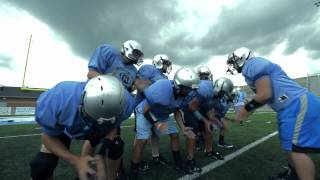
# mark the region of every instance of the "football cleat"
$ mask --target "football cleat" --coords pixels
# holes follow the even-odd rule
[[[229,149],[233,148],[234,146],[235,145],[227,144],[224,142],[222,143],[218,143],[218,145],[217,146],[222,148]]]
[[[286,169],[285,170],[279,173],[272,175],[267,178],[270,180],[299,180],[299,178],[296,172],[292,167],[288,166],[282,168]]]
[[[148,162],[146,161],[141,161],[140,165],[139,166],[139,171],[140,173],[144,173],[150,170],[151,168]]]
[[[159,155],[158,157],[153,157],[152,162],[153,163],[159,165],[168,165],[169,163],[163,156]]]
[[[224,157],[218,152],[206,152],[205,155],[206,157],[216,160],[224,160]]]
[[[187,160],[186,163],[186,168],[187,174],[200,173],[202,171],[201,167],[200,167],[196,164],[195,160]]]

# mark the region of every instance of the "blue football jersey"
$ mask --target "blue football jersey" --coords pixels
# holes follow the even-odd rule
[[[198,95],[196,91],[197,90],[193,90],[189,92],[187,96],[183,97],[181,97],[181,96],[176,99],[176,101],[179,106],[179,108],[183,110],[183,111],[188,110],[189,110],[189,106],[190,102],[194,99],[193,98],[198,96]]]
[[[57,136],[62,134],[68,130],[72,130],[75,136],[79,137],[83,135],[83,131],[88,128],[87,124],[85,122],[82,118],[80,114],[79,107],[81,100],[81,96],[86,83],[87,82],[80,82],[66,81],[58,84],[49,90],[41,94],[37,101],[36,106],[35,119],[38,124],[42,127],[42,131],[50,136]]]
[[[222,111],[218,113],[221,115],[219,116],[224,117],[230,108],[233,104],[231,101],[228,101],[223,99],[219,101],[221,101],[221,109],[218,110]]]
[[[100,74],[104,74],[111,73],[120,80],[127,89],[130,89],[133,84],[136,77],[137,71],[136,67],[133,65],[128,65],[123,62],[123,58],[119,51],[113,48],[112,46],[104,44],[104,45],[99,46],[92,55],[89,62],[88,66],[89,70],[95,71],[99,73]]]
[[[153,65],[146,64],[146,65],[141,66],[138,71],[137,76],[139,78],[145,80],[150,80],[152,84],[158,80],[163,79],[168,79],[168,77]]]
[[[169,78],[158,69],[155,66],[147,64],[142,66],[141,66],[138,71],[137,76],[138,78],[143,80],[147,80],[151,81],[151,85],[152,84],[158,80],[163,79],[167,79]],[[138,105],[144,98],[143,92],[142,94],[141,92],[136,95],[136,105]]]
[[[42,127],[42,131],[50,136],[57,136],[65,134],[71,138],[80,138],[89,134],[94,129],[91,129],[92,125],[88,120],[84,119],[81,115],[79,106],[80,104],[82,95],[86,82],[65,81],[58,84],[49,90],[41,94],[37,101],[36,106],[35,119],[38,124]],[[124,111],[120,115],[116,117],[116,123],[112,126],[116,127],[120,125],[122,121],[128,118],[131,114],[133,110],[134,106],[134,98],[128,93],[130,92],[125,91],[127,97]]]
[[[256,57],[251,59],[245,63],[243,68],[242,73],[245,78],[246,83],[251,87],[254,92],[255,90],[255,82],[264,76],[268,76],[270,78],[272,91],[272,98],[267,102],[270,106],[270,107],[276,111],[283,109],[296,99],[303,95],[307,93],[307,89],[306,89],[290,78],[287,75],[281,68],[280,66],[260,57]]]
[[[167,120],[170,114],[174,112],[178,107],[178,105],[175,99],[173,89],[173,82],[169,80],[165,79],[162,79],[157,81],[150,86],[144,91],[145,97],[145,99],[150,106],[151,108],[151,112],[160,120]]]
[[[213,82],[210,80],[201,80],[199,86],[198,90],[197,88],[197,93],[198,95],[197,96],[201,103],[203,103],[203,102],[213,98],[214,94],[213,96]]]

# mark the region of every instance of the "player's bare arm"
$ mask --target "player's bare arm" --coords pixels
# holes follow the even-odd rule
[[[94,160],[94,158],[90,156],[85,156],[81,157],[74,154],[69,151],[58,138],[54,137],[51,137],[46,134],[42,134],[42,141],[46,148],[51,152],[75,167],[78,173],[80,179],[87,179],[87,174],[94,175],[95,175],[95,171],[89,167],[88,163]]]
[[[93,70],[89,70],[89,72],[87,74],[87,78],[90,79],[99,75],[101,75],[99,73]]]

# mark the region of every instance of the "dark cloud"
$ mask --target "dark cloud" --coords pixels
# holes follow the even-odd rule
[[[100,44],[107,43],[120,47],[122,42],[129,39],[136,39],[144,45],[145,53],[148,56],[152,56],[165,48],[159,47],[155,47],[154,41],[158,36],[159,31],[164,27],[169,26],[170,23],[179,22],[180,15],[173,11],[175,4],[169,4],[164,1],[151,0],[147,1],[142,0],[130,1],[116,0],[118,1],[95,1],[79,0],[75,1],[55,0],[30,0],[26,1],[14,0],[9,2],[27,11],[31,14],[44,22],[49,26],[67,42],[71,45],[73,52],[85,58],[89,58],[94,49]]]
[[[251,47],[260,53],[266,55],[272,51],[277,44],[286,41],[287,45],[285,52],[290,54],[303,47],[311,51],[310,57],[318,58],[320,54],[319,50],[319,29],[315,23],[319,9],[314,6],[309,0],[271,0],[258,3],[254,0],[243,1],[235,6],[224,8],[219,16],[218,22],[211,26],[206,35],[199,39],[195,40],[191,38],[188,30],[180,31],[174,29],[180,26],[186,15],[177,10],[177,3],[173,1],[143,0],[137,0],[133,1],[125,0],[90,1],[86,0],[69,1],[61,0],[30,0],[26,1],[16,0],[11,0],[10,3],[27,11],[48,25],[70,45],[74,53],[87,59],[98,45],[104,43],[109,43],[119,48],[123,41],[134,38],[142,43],[147,57],[151,57],[157,53],[168,53],[177,65],[196,65],[207,60],[210,56],[223,55],[240,46],[246,46]],[[168,28],[173,30],[165,33],[170,38],[165,41],[164,45],[158,42],[165,38],[159,33]]]
[[[228,53],[232,50],[240,46],[248,46],[263,54],[267,54],[272,51],[275,46],[283,41],[287,41],[287,47],[285,52],[289,54],[293,53],[298,49],[302,47],[306,48],[307,50],[317,48],[316,44],[313,44],[306,39],[319,39],[315,32],[319,29],[315,23],[315,19],[317,18],[318,9],[315,8],[309,0],[284,0],[280,1],[274,0],[265,1],[257,3],[255,0],[250,0],[244,1],[231,9],[224,9],[220,15],[220,22],[213,26],[209,32],[206,39],[201,44],[204,48],[209,46],[210,44],[214,44],[213,49],[213,53],[222,54]],[[312,30],[315,33],[307,33]]]
[[[13,60],[13,58],[9,56],[4,54],[0,54],[0,68],[13,69],[13,68],[11,64],[11,63]]]

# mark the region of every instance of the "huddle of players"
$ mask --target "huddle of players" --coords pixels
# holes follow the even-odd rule
[[[153,65],[145,65],[141,66],[138,72],[137,77],[144,80],[149,80],[151,85],[142,92],[137,93],[145,98],[137,106],[135,110],[136,120],[136,134],[130,172],[131,177],[136,178],[140,171],[145,171],[147,164],[141,164],[141,158],[144,147],[150,137],[151,139],[153,162],[159,164],[166,165],[169,163],[159,154],[159,136],[166,134],[170,136],[172,153],[174,164],[174,168],[189,174],[201,172],[201,168],[196,163],[194,159],[194,152],[196,143],[197,135],[204,136],[206,156],[213,159],[224,159],[219,153],[213,150],[212,127],[224,129],[225,125],[221,120],[228,110],[236,94],[232,95],[233,91],[233,83],[228,78],[220,78],[213,82],[210,70],[206,67],[200,67],[197,72],[190,68],[182,68],[178,70],[174,76],[173,81],[168,80],[166,74],[170,73],[171,67],[171,62],[167,55],[162,54],[154,56]],[[174,113],[174,118],[187,139],[187,152],[186,163],[182,162],[180,157],[178,131],[169,114]],[[231,147],[224,143],[222,134],[219,144],[222,146]]]
[[[197,72],[190,68],[180,68],[175,74],[173,80],[169,80],[167,76],[171,71],[172,63],[168,56],[164,54],[156,55],[153,60],[153,65],[143,65],[138,69],[134,66],[142,63],[143,53],[140,43],[131,39],[124,42],[120,51],[109,45],[102,45],[97,48],[91,57],[89,63],[88,80],[84,82],[65,81],[60,83],[41,95],[37,101],[35,119],[43,130],[41,150],[30,163],[31,179],[49,179],[53,177],[53,173],[60,158],[74,166],[78,174],[79,179],[87,179],[92,176],[98,179],[114,179],[122,177],[122,156],[124,149],[124,143],[120,135],[120,124],[134,112],[136,124],[135,129],[136,133],[133,148],[130,171],[130,179],[136,179],[141,169],[141,158],[145,144],[151,137],[153,160],[163,164],[168,162],[159,154],[159,136],[166,134],[170,136],[173,159],[175,169],[190,174],[202,171],[194,159],[194,153],[197,134],[201,134],[205,140],[205,151],[207,156],[213,159],[224,159],[221,155],[213,149],[212,130],[225,127],[221,120],[224,116],[235,95],[232,82],[226,78],[219,78],[213,83],[210,71],[204,67],[200,68]],[[173,113],[174,118],[181,131],[187,138],[187,155],[185,164],[181,158],[178,131],[175,123],[169,115]],[[81,155],[76,155],[69,150],[71,139],[85,140],[82,150]],[[137,90],[137,95],[132,94],[133,90]],[[219,145],[225,145],[222,139]]]

